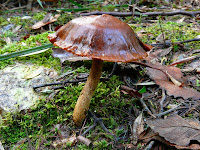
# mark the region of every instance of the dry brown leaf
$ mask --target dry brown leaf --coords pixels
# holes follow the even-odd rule
[[[158,85],[166,90],[168,95],[176,97],[181,97],[185,99],[192,98],[196,100],[200,100],[200,93],[196,91],[191,88],[184,86],[179,87],[169,80],[169,76],[167,76],[166,71],[172,76],[174,77],[172,78],[178,81],[178,82],[183,83],[185,82],[185,79],[184,79],[180,69],[176,67],[170,67],[159,65],[154,65],[153,67],[156,69],[148,68],[147,69],[148,73],[151,79],[153,79]]]
[[[36,23],[30,28],[35,29],[39,29],[41,27],[51,23],[57,21],[57,20],[60,15],[61,14],[57,14],[54,16],[50,16],[53,14],[50,13],[48,14],[47,14],[43,20]]]
[[[139,135],[144,131],[144,127],[143,114],[141,113],[135,120],[132,127],[132,142],[135,146],[138,140]]]
[[[194,150],[193,149],[195,150],[200,149],[200,145],[198,144],[191,144],[187,146],[181,146],[174,144],[171,143],[163,138],[164,137],[159,136],[159,134],[154,132],[151,128],[149,128],[141,134],[140,135],[139,139],[144,143],[148,143],[152,140],[160,141],[161,143],[165,143],[167,145],[176,147],[178,149],[190,149]]]
[[[133,97],[136,98],[141,98],[142,96],[142,94],[135,90],[129,87],[122,85],[121,88],[121,92],[125,93],[123,94],[128,94]]]
[[[188,62],[200,57],[200,55],[196,55],[194,56],[193,56],[181,59],[174,62],[169,65],[172,66],[183,63]]]
[[[177,80],[172,77],[174,76],[171,76],[166,70],[166,73],[174,84],[177,86],[179,86],[179,87],[183,85],[183,83],[182,83]]]
[[[155,119],[147,120],[147,123],[150,127],[152,129],[159,134],[163,138],[171,143],[175,144],[179,146],[189,146],[190,142],[192,141],[196,141],[195,143],[199,144],[200,142],[200,126],[199,122],[191,120],[185,120],[179,116],[177,115],[173,115],[175,116],[170,116],[165,119]]]

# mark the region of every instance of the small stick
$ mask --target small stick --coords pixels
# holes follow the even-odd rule
[[[197,103],[197,104],[185,112],[185,115],[189,115],[188,114],[199,106],[200,106],[200,102]]]
[[[145,148],[144,150],[150,150],[154,144],[155,142],[156,141],[151,141]]]
[[[115,62],[112,69],[111,73],[106,77],[106,79],[110,78],[114,73],[116,69],[118,64],[116,63],[118,62]]]
[[[184,15],[192,17],[194,17],[199,14],[200,14],[200,11],[186,11],[178,10],[180,11],[166,12],[155,12],[139,13],[134,13],[134,17],[135,16],[139,16],[137,17],[144,16],[167,16],[180,15]],[[108,14],[114,16],[124,17],[131,16],[133,15],[133,12],[106,12],[94,11],[96,12],[84,13],[79,14],[82,16],[97,15]]]
[[[182,103],[180,104],[176,107],[168,110],[164,112],[157,114],[153,114],[157,117],[160,117],[169,113],[175,110],[181,105],[182,105]]]
[[[28,143],[30,150],[34,150],[33,146],[32,145],[29,137],[28,134],[27,128],[25,128],[25,130],[27,137]]]
[[[83,123],[82,127],[80,131],[80,136],[82,132],[87,120],[87,118],[86,118]]]
[[[155,118],[157,117],[153,114],[151,112],[143,100],[143,98],[140,98],[140,101],[144,108],[146,110],[148,114]]]
[[[70,80],[72,81],[68,80],[61,82],[56,82],[52,83],[42,84],[37,86],[33,86],[33,88],[34,90],[38,88],[47,86],[58,85],[63,85],[67,83],[74,83],[83,82],[87,80],[88,79],[83,79],[79,80]]]
[[[95,121],[86,131],[85,130],[83,134],[80,134],[83,136],[96,126],[97,124]]]
[[[169,65],[169,66],[173,66],[178,64],[187,62],[191,61],[200,57],[200,55],[194,55],[196,56],[192,56],[178,60]]]
[[[47,86],[58,85],[65,85],[67,83],[73,83],[84,82],[88,79],[87,78],[76,80],[70,80],[72,81],[68,80],[61,82],[56,82],[43,84],[35,86],[33,86],[33,88],[34,90],[38,88]],[[116,69],[117,65],[117,64],[116,62],[113,66],[113,68],[111,72],[108,76],[109,77],[104,78],[100,78],[100,80],[104,80],[102,81],[107,80],[113,75],[113,74]],[[64,87],[65,86],[61,86],[59,87],[55,87],[53,88],[54,90],[59,89]]]
[[[171,46],[173,44],[180,44],[192,42],[196,41],[200,41],[200,38],[193,38],[195,39],[186,40],[177,42],[172,42],[174,43],[171,42],[159,43],[153,44],[149,44],[152,46]]]
[[[103,129],[105,131],[108,133],[112,134],[112,135],[114,134],[110,132],[105,126],[102,121],[103,120],[98,118],[90,111],[88,111],[88,112],[96,122],[100,124],[100,125]]]
[[[165,90],[166,89],[162,88],[162,98],[160,102],[160,112],[163,112],[163,104],[166,98]]]
[[[92,142],[88,139],[82,136],[78,136],[77,139],[79,141],[85,144],[86,146],[91,147],[92,146]]]

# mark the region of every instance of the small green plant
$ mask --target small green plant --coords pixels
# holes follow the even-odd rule
[[[104,139],[98,142],[94,142],[95,147],[99,149],[104,150],[108,149],[108,145],[107,147],[108,144],[106,140]]]
[[[200,85],[200,80],[197,79],[196,82],[196,86],[199,87]]]
[[[3,38],[6,37],[4,38],[8,37],[13,38],[11,37],[16,37],[17,35],[18,34],[13,32],[13,31],[8,30],[4,32],[2,33],[4,34],[0,34],[0,38]]]

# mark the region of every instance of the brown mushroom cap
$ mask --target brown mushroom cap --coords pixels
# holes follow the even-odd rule
[[[129,25],[112,16],[104,14],[106,15],[94,16],[96,15],[90,16],[77,18],[72,20],[65,25],[60,28],[57,32],[52,34],[48,36],[49,40],[55,45],[63,49],[76,55],[89,57],[112,62],[128,62],[136,60],[146,58],[147,54],[142,45],[141,45],[136,37],[134,32]]]

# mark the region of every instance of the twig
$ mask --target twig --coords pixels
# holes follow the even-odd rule
[[[83,134],[80,134],[83,136],[96,126],[97,124],[95,121],[86,131],[85,130]]]
[[[34,90],[38,88],[47,86],[58,85],[65,85],[67,83],[74,83],[83,82],[87,80],[88,79],[82,79],[78,80],[70,80],[72,81],[68,80],[61,82],[56,82],[52,83],[42,84],[37,86],[33,86],[33,88]]]
[[[160,102],[160,112],[163,112],[163,104],[166,98],[165,90],[166,89],[162,88],[162,98]]]
[[[105,126],[102,121],[102,119],[98,118],[90,111],[87,112],[91,115],[94,120],[95,121],[100,124],[100,126],[104,129],[102,130],[106,131],[107,133],[114,134],[110,132]]]
[[[151,112],[143,100],[143,98],[140,98],[140,101],[144,108],[147,112],[148,114],[155,118],[157,117],[151,113]]]
[[[150,150],[154,144],[155,142],[156,141],[151,141],[145,148],[144,150]]]
[[[197,103],[197,104],[185,112],[185,117],[187,115],[198,107],[200,106],[200,102]]]
[[[28,134],[27,128],[25,128],[25,130],[27,137],[28,143],[30,150],[34,150],[33,146],[32,145],[29,137]]]
[[[67,83],[73,83],[84,82],[88,79],[86,78],[82,78],[84,79],[74,80],[68,80],[61,82],[56,82],[43,84],[35,86],[33,86],[33,89],[36,90],[38,88],[47,86],[58,85],[63,85],[58,87],[53,87],[54,90],[64,88],[64,85]],[[109,79],[113,74],[116,69],[117,65],[117,64],[116,62],[113,66],[113,68],[111,72],[108,76],[104,78],[100,78],[100,81],[105,81]]]
[[[108,79],[114,74],[114,73],[116,69],[118,64],[116,63],[118,62],[115,62],[112,69],[111,73],[105,78]]]
[[[200,53],[199,55],[192,56],[178,60],[169,65],[169,66],[173,66],[178,64],[187,62],[191,61],[200,57]]]
[[[161,22],[161,17],[159,15],[159,25],[161,30],[162,36],[164,42],[164,44],[166,40],[165,39],[164,31],[163,30]]]
[[[26,6],[21,6],[17,7],[9,9],[9,10],[13,10],[22,9],[26,8]]]
[[[168,12],[155,12],[139,13],[134,13],[134,17],[135,16],[139,16],[137,17],[144,16],[167,16],[180,15],[184,15],[192,17],[194,17],[199,14],[200,14],[200,11],[186,11],[178,10],[180,11]],[[133,12],[106,12],[94,11],[96,12],[82,13],[81,12],[81,16],[97,15],[108,14],[114,16],[124,17],[131,16],[133,15]]]
[[[172,42],[158,43],[154,44],[150,44],[150,45],[155,46],[171,46],[173,44],[180,44],[192,42],[196,41],[200,41],[200,38],[196,38],[192,39],[183,41],[175,42],[172,43]]]
[[[137,61],[133,61],[128,63],[140,65],[146,67],[147,67],[158,70],[162,72],[168,77],[168,74],[165,72],[166,71],[161,68],[159,68],[160,66],[155,65],[151,63],[144,63]]]
[[[181,105],[182,105],[182,103],[180,104],[176,107],[168,110],[164,112],[157,114],[153,114],[157,117],[160,117],[169,113],[175,110]]]
[[[11,0],[9,0],[8,0],[2,4],[5,8],[6,6],[10,1]]]
[[[127,86],[122,85],[121,88],[121,89],[126,91],[131,97],[138,98],[142,98],[142,94],[140,93],[136,90],[134,90],[134,89]]]
[[[88,118],[86,118],[83,123],[82,127],[80,131],[80,134],[78,135],[81,135],[84,127],[86,123],[87,119]]]
[[[107,131],[105,132],[112,134],[110,135],[114,135],[113,136],[116,140],[116,136],[108,130],[105,126],[102,121],[102,119],[98,118],[90,111],[87,112],[91,115],[90,116],[94,119],[94,123],[81,135],[83,136],[89,131],[97,125],[97,123],[100,124],[100,125],[104,131]]]
[[[85,144],[86,146],[91,147],[92,146],[92,142],[88,139],[82,136],[78,136],[77,139],[79,141]]]

